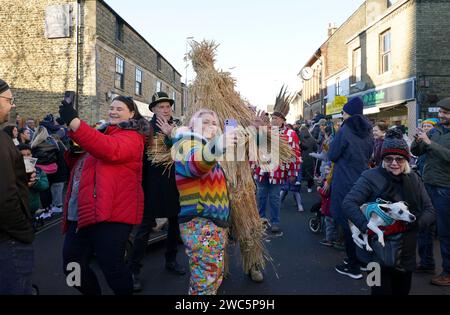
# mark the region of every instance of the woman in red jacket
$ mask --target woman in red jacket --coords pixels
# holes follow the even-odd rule
[[[94,129],[78,118],[78,114],[72,105],[64,101],[60,107],[60,115],[70,128],[69,137],[85,151],[80,153],[71,152],[66,155],[66,160],[71,172],[64,208],[63,230],[66,234],[63,251],[64,271],[67,275],[78,268],[81,276],[79,283],[74,279],[75,286],[82,294],[93,295],[101,295],[101,289],[95,274],[89,266],[89,261],[94,253],[109,285],[115,294],[133,294],[132,278],[124,260],[125,248],[132,226],[141,222],[143,213],[143,193],[141,184],[142,174],[142,159],[148,126],[148,122],[141,116],[135,103],[131,98],[120,96],[114,99],[109,109],[109,123],[98,130]]]

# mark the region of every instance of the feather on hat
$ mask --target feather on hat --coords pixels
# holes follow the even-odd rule
[[[287,94],[287,89],[288,88],[283,85],[276,99],[274,107],[274,111],[272,115],[274,115],[283,119],[286,120],[286,116],[288,115],[290,108],[290,104],[292,100],[292,96],[289,94]]]

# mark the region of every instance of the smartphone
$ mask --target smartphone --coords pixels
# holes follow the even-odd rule
[[[226,119],[225,122],[225,132],[227,132],[238,128],[238,124],[237,120],[233,119]]]
[[[75,92],[73,91],[66,91],[64,95],[64,100],[67,104],[72,105],[74,103],[75,97]]]

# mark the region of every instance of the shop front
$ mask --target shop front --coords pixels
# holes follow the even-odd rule
[[[387,122],[390,126],[395,125],[402,125],[410,130],[414,130],[417,125],[417,105],[415,97],[415,78],[408,78],[410,79],[395,82],[388,85],[381,86],[373,89],[358,93],[352,94],[347,98],[350,98],[358,96],[362,98],[364,105],[364,113],[370,120],[374,122],[382,120]]]

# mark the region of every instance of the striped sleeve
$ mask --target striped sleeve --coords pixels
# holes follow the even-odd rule
[[[181,140],[177,145],[177,155],[175,161],[175,165],[176,173],[182,176],[187,177],[200,177],[209,172],[215,165],[217,163],[216,160],[211,158],[211,155],[207,155],[205,151],[207,150],[206,145],[198,140]]]

